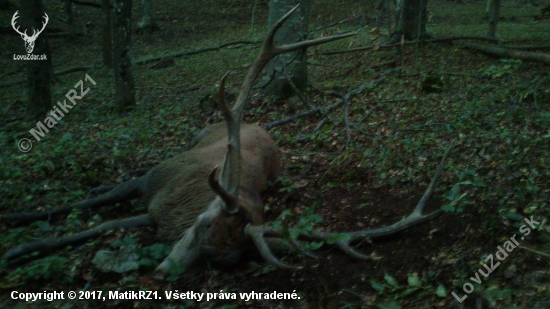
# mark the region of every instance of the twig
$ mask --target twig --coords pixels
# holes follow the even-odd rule
[[[329,117],[326,117],[321,120],[312,132],[308,135],[299,137],[296,138],[296,142],[304,142],[309,140],[309,136],[310,135],[320,130],[329,119]]]
[[[362,14],[351,18],[346,19],[327,25],[318,27],[314,29],[310,32],[310,35],[312,35],[321,30],[339,25],[357,19],[362,18],[367,16],[364,14]],[[373,20],[372,18],[371,21]]]
[[[526,60],[541,62],[546,64],[550,64],[550,55],[544,53],[532,52],[523,51],[504,48],[473,43],[469,42],[466,42],[462,45],[470,49],[481,51],[481,52],[502,57],[508,57],[513,59]]]
[[[340,51],[334,51],[324,52],[320,55],[332,55],[348,53],[356,52],[361,51],[365,51],[373,49],[391,48],[398,47],[405,45],[415,45],[421,43],[431,43],[450,42],[458,40],[478,40],[496,42],[502,42],[499,40],[485,37],[473,36],[459,36],[461,37],[456,37],[433,39],[426,40],[416,41],[418,40],[408,42],[391,44],[383,45],[373,45],[365,47],[360,47],[352,49]]]
[[[376,106],[372,108],[365,114],[366,115],[362,117],[360,121],[355,124],[358,125],[362,124],[364,120],[369,117],[372,112],[376,109]]]
[[[261,43],[261,41],[252,41],[236,40],[232,41],[220,44],[221,45],[211,47],[203,48],[191,51],[176,53],[171,55],[167,55],[158,57],[149,58],[133,62],[137,65],[147,64],[158,61],[162,58],[169,56],[175,58],[186,56],[194,55],[206,52],[212,51],[216,51],[229,46],[243,44],[241,45],[248,44],[252,45]]]
[[[88,290],[95,275],[97,271],[94,271],[91,275],[88,281],[82,290],[82,291],[86,291]],[[77,302],[79,302],[79,300],[77,299],[73,301],[67,309],[72,309]]]
[[[283,64],[282,73],[293,90],[296,94],[304,103],[309,109],[313,109],[316,108],[308,99],[304,97],[295,84],[292,80],[288,75],[286,71],[286,63],[283,56],[282,60]]]
[[[537,250],[528,247],[522,246],[520,244],[519,248],[523,249],[529,252],[537,254],[546,258],[550,258],[550,254]]]
[[[425,124],[421,124],[411,128],[411,127],[399,129],[395,129],[387,135],[392,135],[400,131],[414,131],[418,130],[423,127],[430,126],[444,126],[449,129],[452,129],[454,132],[454,128],[452,125],[445,123],[429,123]]]
[[[249,32],[243,40],[247,40],[250,36],[252,33],[254,29],[254,22],[255,12],[258,2],[258,0],[256,0],[254,4],[253,11],[252,9],[251,24],[251,30],[250,28]],[[231,5],[233,5],[232,3]]]
[[[97,66],[76,66],[78,67],[67,68],[69,69],[62,70],[55,72],[54,71],[54,75],[58,76],[67,74],[80,71],[85,71],[97,68],[100,68]],[[9,86],[24,83],[28,80],[26,79],[19,79],[21,80],[17,80],[4,83],[1,83],[0,86],[1,87]]]
[[[548,45],[504,45],[499,47],[501,47],[510,49],[527,50],[546,50],[550,49],[550,44],[546,44]]]
[[[267,130],[277,126],[286,124],[298,119],[302,118],[321,112],[327,112],[335,108],[339,107],[342,103],[343,102],[340,102],[333,104],[325,108],[324,109],[319,107],[314,109],[302,112],[286,118],[262,125]]]
[[[350,126],[359,132],[365,135],[370,136],[376,138],[380,138],[381,136],[377,134],[368,132],[363,130],[356,125],[354,124],[353,124]]]
[[[332,91],[328,94],[339,97],[343,102],[344,104],[344,118],[346,134],[347,138],[346,143],[340,150],[341,151],[347,148],[348,147],[351,140],[351,136],[349,118],[349,99],[351,96],[352,92],[350,92],[346,94],[345,95],[338,92]]]

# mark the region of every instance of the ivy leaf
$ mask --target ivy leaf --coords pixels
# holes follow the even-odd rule
[[[396,279],[391,276],[387,274],[385,274],[384,278],[388,284],[389,284],[395,288],[399,288],[399,285]]]
[[[381,294],[383,294],[384,290],[385,290],[385,286],[381,284],[374,280],[370,280],[370,283],[373,288]]]
[[[410,286],[417,287],[421,285],[421,282],[417,276],[412,274],[408,276],[408,283]]]
[[[447,293],[445,288],[444,286],[440,284],[437,288],[435,292],[436,295],[440,297],[447,297]]]

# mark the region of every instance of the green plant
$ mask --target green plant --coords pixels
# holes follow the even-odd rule
[[[371,285],[380,295],[384,295],[393,301],[389,302],[381,301],[374,302],[379,308],[402,308],[396,301],[403,298],[414,296],[417,298],[421,298],[435,295],[442,298],[447,296],[447,291],[443,285],[439,284],[435,289],[426,282],[427,278],[424,276],[420,279],[418,275],[413,273],[408,276],[407,281],[407,285],[400,285],[394,277],[388,274],[385,274],[384,279],[385,282],[379,282],[373,279],[369,281]]]
[[[484,70],[482,71],[483,75],[496,79],[501,77],[507,74],[511,74],[512,72],[520,67],[522,63],[521,60],[507,59],[502,59],[498,61],[504,64],[500,65],[492,65]]]
[[[67,259],[54,255],[42,259],[33,261],[26,266],[17,268],[6,276],[7,281],[16,286],[24,285],[29,279],[36,280],[42,280],[61,277],[68,282],[72,282],[72,278],[67,273]]]

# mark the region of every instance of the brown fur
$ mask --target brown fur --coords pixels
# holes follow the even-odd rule
[[[164,241],[173,242],[179,240],[200,214],[204,212],[217,195],[209,188],[207,180],[209,174],[215,166],[222,166],[224,157],[227,150],[227,132],[225,123],[219,123],[210,126],[201,131],[194,142],[195,146],[190,150],[168,160],[155,167],[146,175],[147,181],[144,190],[145,194],[144,199],[149,205],[149,213],[158,226],[158,234]],[[280,170],[280,160],[277,146],[266,131],[260,127],[253,125],[241,125],[241,154],[242,160],[241,183],[241,191],[248,191],[257,196],[264,189],[268,180],[275,180]],[[256,225],[263,224],[263,205],[260,209],[257,202],[244,206],[247,214],[252,214],[251,221]],[[258,196],[253,197],[256,201]]]

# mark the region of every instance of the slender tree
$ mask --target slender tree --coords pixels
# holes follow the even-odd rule
[[[20,6],[21,18],[15,18],[15,28],[19,29],[18,32],[23,33],[22,36],[27,38],[26,45],[26,53],[38,59],[26,61],[28,78],[28,114],[35,119],[41,118],[53,107],[50,83],[53,77],[53,72],[51,64],[51,53],[48,45],[47,34],[47,25],[49,17],[44,10],[43,4],[41,0],[21,0]],[[31,37],[34,40],[28,40],[30,33],[36,34]]]
[[[117,110],[120,112],[125,111],[127,108],[135,105],[135,95],[134,82],[131,67],[131,18],[132,0],[116,0],[114,8],[115,15],[114,24],[114,63],[115,81],[116,93],[115,98]]]
[[[75,37],[76,30],[75,29],[74,16],[72,8],[72,0],[65,0],[65,12],[67,16],[67,35],[68,33],[67,39],[72,41]]]
[[[270,62],[266,68],[265,73],[266,77],[271,80],[264,90],[265,95],[271,95],[282,98],[295,94],[286,77],[287,75],[298,89],[304,89],[307,84],[307,50],[303,49],[298,51],[284,54],[278,56]],[[309,4],[307,0],[270,0],[269,6],[268,29],[271,29],[275,22],[287,13],[291,9],[299,3],[301,4],[297,12],[292,15],[276,34],[274,41],[276,45],[290,44],[307,39],[308,33],[308,14]]]
[[[142,0],[143,14],[141,22],[138,25],[137,33],[140,34],[146,34],[160,29],[154,20],[153,15],[153,0]]]
[[[496,36],[496,31],[500,13],[500,0],[491,0],[489,1],[488,2],[488,12],[489,24],[487,36],[491,38],[495,38]]]
[[[392,41],[395,42],[399,41],[403,37],[407,40],[414,40],[424,38],[426,35],[427,9],[427,0],[403,0],[398,2],[397,10],[396,12],[397,24],[396,29],[392,36]]]
[[[112,31],[112,20],[111,15],[112,17],[111,5],[110,0],[102,0],[101,5],[102,3],[102,8],[104,20],[103,19],[102,37],[102,41],[103,62],[105,66],[109,67],[113,67],[113,54]]]

